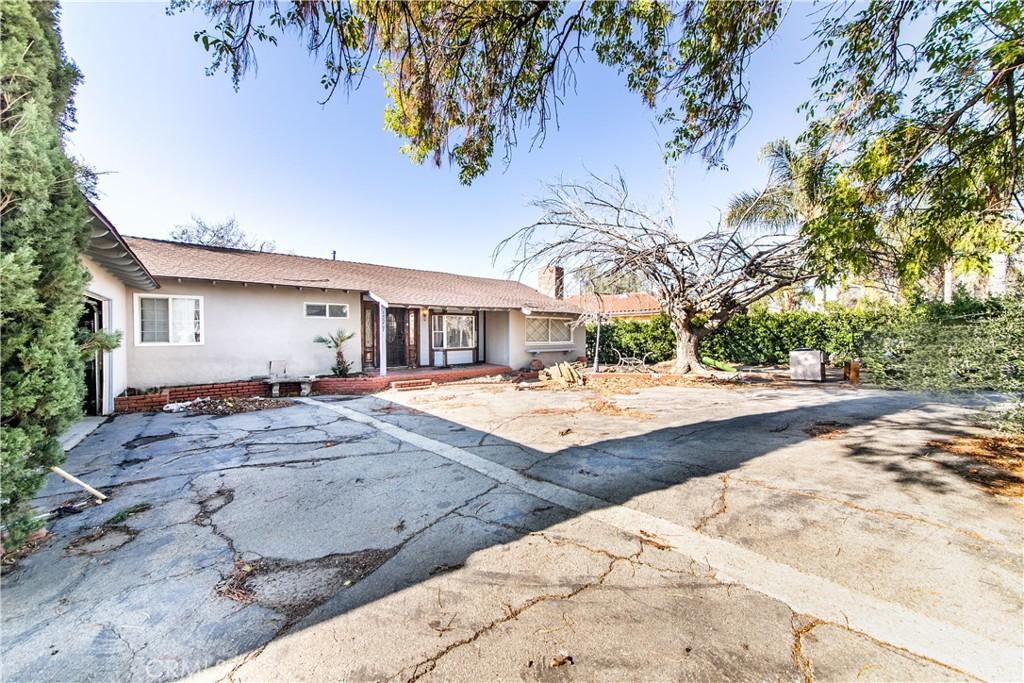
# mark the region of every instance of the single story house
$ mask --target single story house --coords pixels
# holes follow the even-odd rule
[[[658,300],[655,296],[647,292],[632,292],[619,294],[582,294],[565,297],[566,301],[586,313],[603,313],[609,318],[642,321],[647,321],[660,314],[662,309]]]
[[[445,368],[482,363],[515,369],[527,367],[535,357],[546,364],[586,356],[584,327],[578,324],[579,309],[563,297],[564,272],[558,267],[542,270],[538,290],[516,281],[291,255],[196,245],[136,237],[122,237],[97,208],[93,207],[93,238],[82,262],[92,276],[86,297],[94,313],[86,324],[95,329],[123,330],[122,346],[94,361],[95,413],[112,412],[115,398],[128,389],[238,382],[280,371],[290,376],[331,375],[335,352],[313,342],[314,337],[342,330],[354,335],[342,348],[352,365],[351,372],[385,376],[395,368]]]

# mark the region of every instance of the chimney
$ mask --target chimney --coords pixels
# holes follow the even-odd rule
[[[543,268],[538,275],[538,290],[542,293],[548,296],[559,300],[564,298],[564,270],[561,266],[553,265]]]

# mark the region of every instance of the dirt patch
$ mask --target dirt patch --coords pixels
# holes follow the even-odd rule
[[[293,561],[277,559],[261,559],[250,562],[236,561],[231,573],[218,584],[216,590],[219,595],[244,604],[255,603],[285,614],[291,621],[300,618],[339,591],[352,585],[372,573],[397,552],[397,548],[371,549],[348,554],[335,554],[304,561]]]
[[[561,415],[570,415],[578,413],[580,409],[578,408],[573,408],[555,407],[553,408],[539,408],[528,411],[526,414],[532,416]]]
[[[186,412],[189,416],[206,415],[225,416],[271,409],[283,408],[293,405],[292,401],[286,399],[253,397],[251,398],[227,398],[223,399],[209,398],[198,398],[192,401],[165,406],[165,412]]]
[[[836,438],[842,435],[852,426],[847,423],[832,421],[817,421],[804,428],[804,432],[813,438],[828,440]]]
[[[1024,437],[957,437],[949,441],[929,441],[928,446],[956,455],[970,458],[983,464],[984,468],[966,467],[965,474],[967,478],[980,484],[995,494],[1010,497],[1024,497]]]
[[[617,416],[630,417],[636,419],[653,419],[655,415],[631,408],[620,406],[609,400],[604,398],[589,398],[585,402],[589,410],[595,413],[608,416]]]
[[[42,532],[38,531],[31,535],[16,548],[10,551],[5,551],[0,558],[0,572],[4,575],[8,574],[16,568],[19,561],[33,553],[48,542],[54,536],[47,531],[43,530]]]
[[[64,548],[69,554],[88,555],[93,555],[117,549],[132,541],[137,536],[138,531],[123,525],[105,526],[94,532],[74,539]]]
[[[723,388],[740,389],[748,387],[762,387],[766,386],[791,387],[792,385],[788,378],[766,373],[739,372],[705,376],[643,373],[609,373],[603,372],[598,374],[591,373],[587,375],[588,386],[602,392],[633,393],[642,388],[661,386],[667,386],[693,388]]]

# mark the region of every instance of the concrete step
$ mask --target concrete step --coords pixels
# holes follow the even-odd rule
[[[422,379],[400,380],[391,382],[391,388],[400,391],[407,391],[421,389],[431,388],[435,383],[430,379],[424,378]]]

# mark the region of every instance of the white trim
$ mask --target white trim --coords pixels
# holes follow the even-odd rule
[[[478,316],[472,313],[444,313],[440,314],[432,314],[431,319],[430,340],[431,346],[431,350],[478,350],[479,342]],[[462,346],[452,347],[447,345],[448,340],[447,319],[451,317],[469,318],[473,320],[473,330],[474,344],[469,346]],[[443,346],[434,346],[434,338],[433,319],[442,318],[442,329],[440,330],[443,336]]]
[[[163,294],[142,293],[136,292],[133,296],[134,340],[134,346],[139,347],[184,346],[203,346],[206,340],[205,329],[205,315],[204,296],[198,295]],[[200,329],[200,342],[141,342],[141,311],[140,302],[142,298],[173,299],[190,299],[199,301]],[[168,307],[169,325],[170,323],[170,303]]]
[[[391,306],[388,302],[371,291],[367,291],[367,295],[374,301],[386,308]]]
[[[386,333],[387,317],[388,305],[382,300],[378,299],[379,312],[378,331],[378,342],[380,358],[379,359],[379,376],[383,377],[387,376],[387,346]]]
[[[320,302],[318,301],[308,302],[303,301],[303,308],[304,318],[311,319],[322,319],[345,320],[349,319],[350,307],[348,303],[326,302]],[[325,306],[325,316],[318,316],[308,315],[305,308],[310,305]],[[343,306],[345,310],[345,316],[329,316],[330,306]]]

